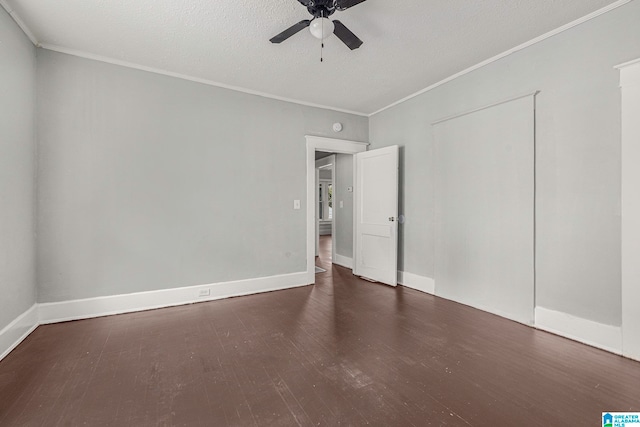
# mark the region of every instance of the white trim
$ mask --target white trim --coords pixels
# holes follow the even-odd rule
[[[435,295],[435,283],[434,279],[428,277],[422,276],[407,272],[402,271],[398,271],[398,284],[413,289],[433,295]]]
[[[371,145],[367,142],[363,142],[339,139],[330,138],[311,135],[304,135],[308,145],[310,143],[314,145],[314,150],[323,151],[332,153],[349,154],[366,151],[368,146]]]
[[[0,4],[21,29],[24,33],[36,47],[39,47],[40,45],[34,34],[28,27],[25,23],[10,6],[5,0],[0,0]]]
[[[34,303],[29,309],[19,316],[8,325],[0,331],[0,361],[3,359],[14,349],[32,332],[39,326],[38,317],[38,305]]]
[[[638,59],[631,60],[621,64],[615,66],[614,68],[617,69],[621,69],[638,64],[640,64],[640,58],[636,58]]]
[[[337,158],[335,154],[331,156],[334,162],[332,166],[332,177],[331,181],[332,191],[332,204],[333,202],[332,213],[331,225],[332,241],[331,254],[332,260],[337,253],[337,221],[336,221],[338,209],[336,202],[336,182],[337,166],[336,164]]]
[[[353,269],[353,260],[352,258],[335,253],[332,260],[332,264],[335,264],[349,269]]]
[[[360,112],[333,107],[280,96],[268,93],[223,83],[179,73],[164,70],[157,68],[111,58],[82,51],[63,47],[46,43],[42,43],[41,48],[65,54],[115,65],[138,70],[167,76],[212,86],[248,94],[290,103],[333,111],[367,117],[367,113]]]
[[[480,111],[487,109],[510,102],[514,101],[531,96],[535,96],[540,93],[540,90],[536,91],[513,97],[496,102],[480,107],[460,113],[454,114],[441,119],[435,121],[431,123],[432,126],[457,118],[461,117]]]
[[[364,142],[351,141],[306,135],[306,172],[307,176],[306,181],[306,219],[306,238],[307,248],[306,252],[307,268],[307,283],[315,283],[315,220],[316,216],[315,211],[316,204],[315,189],[315,154],[316,150],[343,154],[353,154],[366,151],[369,144]],[[356,172],[354,167],[354,177]]]
[[[519,51],[541,42],[570,29],[593,19],[624,5],[631,2],[633,0],[618,0],[618,1],[558,28],[533,39],[468,68],[427,87],[417,92],[399,100],[368,115],[370,117],[407,101],[456,79]]]
[[[540,307],[535,307],[535,328],[568,338],[579,342],[617,354],[621,354],[622,338],[621,327],[603,324],[568,314]]]
[[[266,277],[240,280],[169,289],[58,302],[35,304],[25,312],[0,331],[0,361],[4,358],[40,325],[148,310],[182,305],[294,288],[308,285],[306,272],[295,273]],[[200,297],[202,291],[208,291],[209,295]]]
[[[315,257],[319,256],[319,224],[317,220],[319,217],[319,196],[318,192],[319,176],[319,170],[317,167],[314,174],[315,176],[315,183],[314,194],[315,202],[314,206],[315,210],[314,214],[315,220],[314,228],[315,238]]]
[[[640,313],[637,302],[640,298],[640,289],[638,285],[640,278],[640,268],[637,261],[640,254],[640,196],[638,192],[640,175],[637,165],[640,160],[640,148],[638,144],[640,140],[640,125],[637,119],[640,114],[640,60],[630,62],[619,67],[621,87],[621,190],[621,274],[621,307],[622,329],[622,351],[624,356],[640,360]]]
[[[148,310],[247,295],[299,287],[308,285],[306,272],[299,272],[290,274],[209,284],[178,288],[92,298],[59,302],[39,304],[39,314],[40,324],[46,324]],[[199,297],[201,291],[210,291],[209,296]]]
[[[352,197],[352,232],[353,230],[352,252],[351,269],[353,270],[355,265],[356,237],[357,220],[356,203],[356,194],[357,192],[355,187],[356,183],[357,163],[357,156],[352,154],[352,169],[353,173],[352,188],[351,199]]]
[[[620,74],[620,87],[624,89],[624,88],[628,88],[640,86],[640,59],[629,62],[618,67]]]

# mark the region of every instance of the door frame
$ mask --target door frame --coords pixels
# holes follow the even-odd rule
[[[315,187],[316,170],[315,167],[315,154],[316,150],[339,154],[349,154],[354,155],[358,152],[366,152],[370,143],[306,135],[306,172],[307,176],[306,181],[307,186],[306,197],[307,201],[306,206],[306,236],[307,284],[315,284],[315,219],[316,215],[315,210],[316,206]],[[354,168],[354,174],[356,173],[355,156],[353,156]],[[353,237],[355,239],[355,233]]]
[[[640,293],[637,285],[640,278],[640,269],[636,261],[640,255],[640,245],[637,240],[640,235],[640,221],[637,216],[640,211],[640,197],[638,193],[638,180],[639,174],[636,166],[640,156],[640,150],[637,145],[640,128],[636,118],[640,108],[640,58],[615,67],[620,71],[622,129],[621,133],[622,149],[621,212],[621,316],[621,333],[619,345],[622,355],[629,358],[640,361],[640,313],[637,308],[637,300]],[[618,347],[618,336],[615,343]]]

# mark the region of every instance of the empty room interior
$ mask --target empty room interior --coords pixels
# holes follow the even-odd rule
[[[318,426],[559,426],[640,425],[640,23],[640,0],[399,1],[365,0],[100,0],[0,0],[0,426]]]

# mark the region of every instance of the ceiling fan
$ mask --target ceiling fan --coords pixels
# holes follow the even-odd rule
[[[323,40],[334,34],[352,50],[359,48],[364,43],[343,24],[338,20],[331,21],[328,17],[332,15],[337,11],[343,11],[363,2],[367,0],[298,0],[309,12],[313,17],[313,19],[301,21],[269,40],[273,43],[281,43],[305,28],[309,27],[311,34],[318,39]]]

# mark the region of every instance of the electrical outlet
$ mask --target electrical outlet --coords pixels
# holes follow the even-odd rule
[[[200,289],[199,292],[199,297],[206,297],[210,296],[210,289]]]

